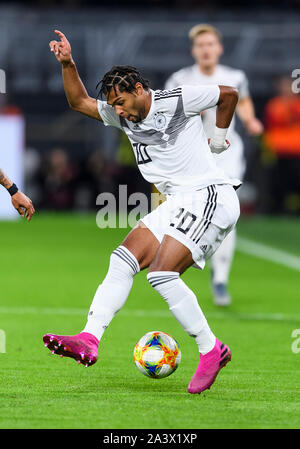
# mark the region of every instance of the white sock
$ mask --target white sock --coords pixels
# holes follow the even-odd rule
[[[213,284],[220,284],[218,283],[227,284],[228,282],[229,274],[234,253],[235,249],[236,237],[236,229],[234,228],[225,238],[218,249],[216,251],[211,258],[212,278]]]
[[[215,345],[216,339],[210,328],[194,294],[179,277],[179,272],[161,271],[148,273],[147,278],[154,289],[167,301],[170,310],[174,316],[184,329],[190,336],[194,337],[201,354],[205,354],[211,350],[212,350]]]
[[[122,307],[125,303],[132,287],[134,275],[140,271],[139,265],[133,254],[125,246],[119,246],[111,255],[109,269],[105,278],[98,288],[94,297],[89,311],[87,323],[83,331],[93,334],[96,338],[100,340],[105,330],[108,326],[114,316]]]

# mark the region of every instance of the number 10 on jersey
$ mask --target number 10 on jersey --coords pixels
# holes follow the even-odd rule
[[[149,155],[146,148],[147,148],[147,145],[140,143],[132,143],[133,147],[136,154],[136,158],[137,162],[138,165],[145,164],[151,162],[152,160]]]

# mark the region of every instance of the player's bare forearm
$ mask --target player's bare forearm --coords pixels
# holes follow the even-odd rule
[[[49,43],[50,49],[55,55],[56,59],[62,64],[62,73],[64,88],[68,102],[71,108],[93,118],[97,119],[101,121],[98,111],[96,99],[89,96],[80,78],[74,61],[71,52],[71,46],[65,35],[57,29],[55,33],[60,37],[60,41],[52,41]]]
[[[219,86],[220,90],[220,94],[219,101],[217,105],[216,116],[216,126],[219,128],[228,128],[230,124],[235,111],[236,106],[238,101],[238,92],[235,88],[227,86]]]
[[[73,60],[69,62],[62,62],[62,75],[65,93],[70,107],[75,110],[95,119],[101,120],[98,112],[97,105],[97,100],[89,96],[83,83],[81,80],[77,70],[75,62]]]
[[[62,62],[62,75],[64,88],[67,99],[69,104],[71,108],[76,109],[81,103],[83,101],[88,98],[88,94],[79,76],[75,63],[72,58],[72,60],[67,62]]]
[[[6,188],[7,189],[11,187],[13,183],[11,181],[0,168],[0,184]]]
[[[217,104],[216,117],[216,124],[213,135],[209,140],[209,145],[212,152],[213,153],[219,154],[228,149],[231,143],[226,139],[226,135],[234,113],[238,100],[238,93],[236,89],[231,87],[225,86],[219,86],[220,92],[219,100]]]

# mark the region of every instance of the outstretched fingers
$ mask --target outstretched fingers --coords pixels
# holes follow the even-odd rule
[[[62,42],[66,42],[67,40],[66,36],[60,31],[58,30],[54,30],[54,31],[60,38]]]

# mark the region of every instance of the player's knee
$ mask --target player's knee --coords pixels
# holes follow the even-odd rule
[[[163,264],[159,260],[155,259],[150,263],[148,270],[148,273],[156,272],[160,272],[165,271]]]
[[[150,264],[148,269],[148,273],[157,272],[176,271],[180,272],[176,263],[174,265],[174,260],[172,260],[172,258],[164,256],[165,257],[161,257],[161,253],[160,255],[156,254],[156,255]]]

